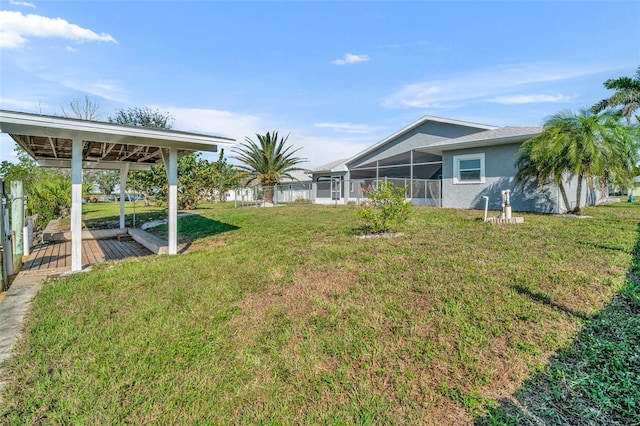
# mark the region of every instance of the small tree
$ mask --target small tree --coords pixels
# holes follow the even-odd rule
[[[178,197],[177,202],[180,209],[192,210],[209,198],[209,189],[212,185],[212,179],[213,175],[211,163],[200,158],[200,153],[192,153],[182,157],[178,160],[177,169],[179,178],[178,187]],[[168,186],[165,182],[160,188],[160,193],[163,199],[168,199]]]
[[[232,165],[228,163],[224,157],[224,149],[221,149],[218,160],[212,163],[211,166],[213,176],[211,181],[213,194],[219,201],[226,201],[226,192],[230,189],[235,188],[238,184],[239,179],[238,176],[238,172]]]
[[[83,98],[76,97],[69,101],[69,109],[65,109],[61,104],[61,108],[63,116],[69,118],[75,118],[92,121],[97,121],[101,119],[100,114],[98,111],[100,107],[96,100],[90,98],[85,94]]]
[[[87,182],[97,186],[101,194],[107,196],[111,194],[119,182],[119,172],[112,170],[100,170],[98,171],[91,171],[85,174]]]
[[[411,211],[411,205],[406,199],[406,188],[399,188],[390,182],[380,182],[377,189],[372,189],[364,190],[369,200],[358,212],[358,216],[365,221],[363,228],[366,232],[373,233],[377,233],[388,232],[396,229],[396,227],[406,222]]]
[[[108,120],[111,123],[134,126],[152,128],[170,129],[173,118],[170,113],[162,113],[158,110],[153,110],[147,107],[141,108],[136,107],[125,109],[117,109],[115,117],[109,117]]]

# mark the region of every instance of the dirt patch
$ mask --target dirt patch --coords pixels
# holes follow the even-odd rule
[[[323,299],[330,299],[342,296],[357,282],[357,275],[337,268],[330,268],[323,270],[309,269],[297,271],[294,275],[292,284],[281,284],[280,280],[284,278],[284,272],[277,270],[273,271],[271,279],[275,282],[259,292],[249,294],[236,305],[244,313],[232,319],[232,326],[243,328],[252,324],[263,324],[267,311],[285,311],[289,317],[300,318],[315,314],[324,316],[324,309],[319,306],[318,302]]]

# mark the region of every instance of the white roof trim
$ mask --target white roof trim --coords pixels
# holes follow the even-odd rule
[[[27,134],[33,136],[52,137],[70,139],[77,138],[99,142],[112,143],[120,143],[132,145],[182,149],[187,150],[216,152],[218,144],[231,147],[236,143],[234,139],[163,129],[155,129],[133,126],[128,126],[116,124],[26,113],[13,111],[0,110],[0,132],[14,134]]]

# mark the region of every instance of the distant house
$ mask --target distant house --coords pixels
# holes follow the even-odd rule
[[[311,202],[313,193],[312,190],[312,183],[310,175],[303,171],[295,171],[291,173],[292,178],[282,178],[280,183],[275,186],[274,191],[274,204],[280,204],[302,202]],[[254,182],[254,184],[237,188],[228,191],[225,198],[228,201],[232,201],[249,202],[249,203],[262,201],[264,188],[260,185]]]
[[[292,178],[283,178],[276,188],[274,195],[274,201],[278,203],[310,202],[312,195],[311,177],[304,171],[296,171],[291,173]]]
[[[510,189],[512,209],[516,211],[563,212],[575,206],[575,187],[577,179],[569,180],[565,186],[571,206],[564,206],[557,186],[551,183],[540,189],[535,181],[520,186],[515,180],[517,170],[514,164],[519,147],[524,141],[541,133],[542,127],[500,127],[429,116],[425,116],[349,159],[336,161],[312,170],[313,200],[317,203],[345,203],[362,201],[366,190],[374,187],[382,180],[392,181],[396,186],[406,187],[408,198],[415,204],[423,204],[454,208],[484,208],[484,196],[489,196],[490,209],[500,209],[502,201],[501,192]],[[601,192],[584,185],[582,205],[592,205],[603,199]]]

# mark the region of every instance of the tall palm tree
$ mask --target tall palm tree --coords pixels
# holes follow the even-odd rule
[[[639,66],[634,77],[621,77],[614,79],[609,79],[603,83],[606,89],[617,90],[612,96],[599,102],[592,107],[592,112],[597,113],[602,111],[607,108],[616,108],[622,105],[622,112],[629,123],[634,112],[640,108],[640,66]],[[636,120],[640,121],[640,117],[636,116]]]
[[[262,185],[265,190],[264,203],[273,203],[274,185],[278,184],[283,177],[295,179],[291,174],[292,172],[306,170],[296,165],[308,161],[304,158],[293,156],[300,148],[291,151],[291,146],[285,146],[289,135],[278,140],[278,133],[274,131],[265,135],[257,134],[258,144],[246,136],[245,142],[234,152],[239,156],[235,157],[243,164],[236,167],[241,171],[239,178],[248,178],[247,184],[257,183]]]
[[[580,214],[583,180],[593,187],[596,183],[603,187],[610,183],[627,181],[638,172],[636,165],[639,159],[638,126],[624,125],[620,120],[621,116],[614,111],[597,114],[583,108],[578,114],[571,111],[563,111],[553,115],[545,121],[542,133],[523,144],[516,162],[519,171],[517,177],[521,181],[534,177],[541,181],[551,179],[559,185],[561,192],[563,192],[563,180],[568,177],[577,177],[576,204],[574,212]],[[567,197],[563,194],[563,200],[568,209]]]

